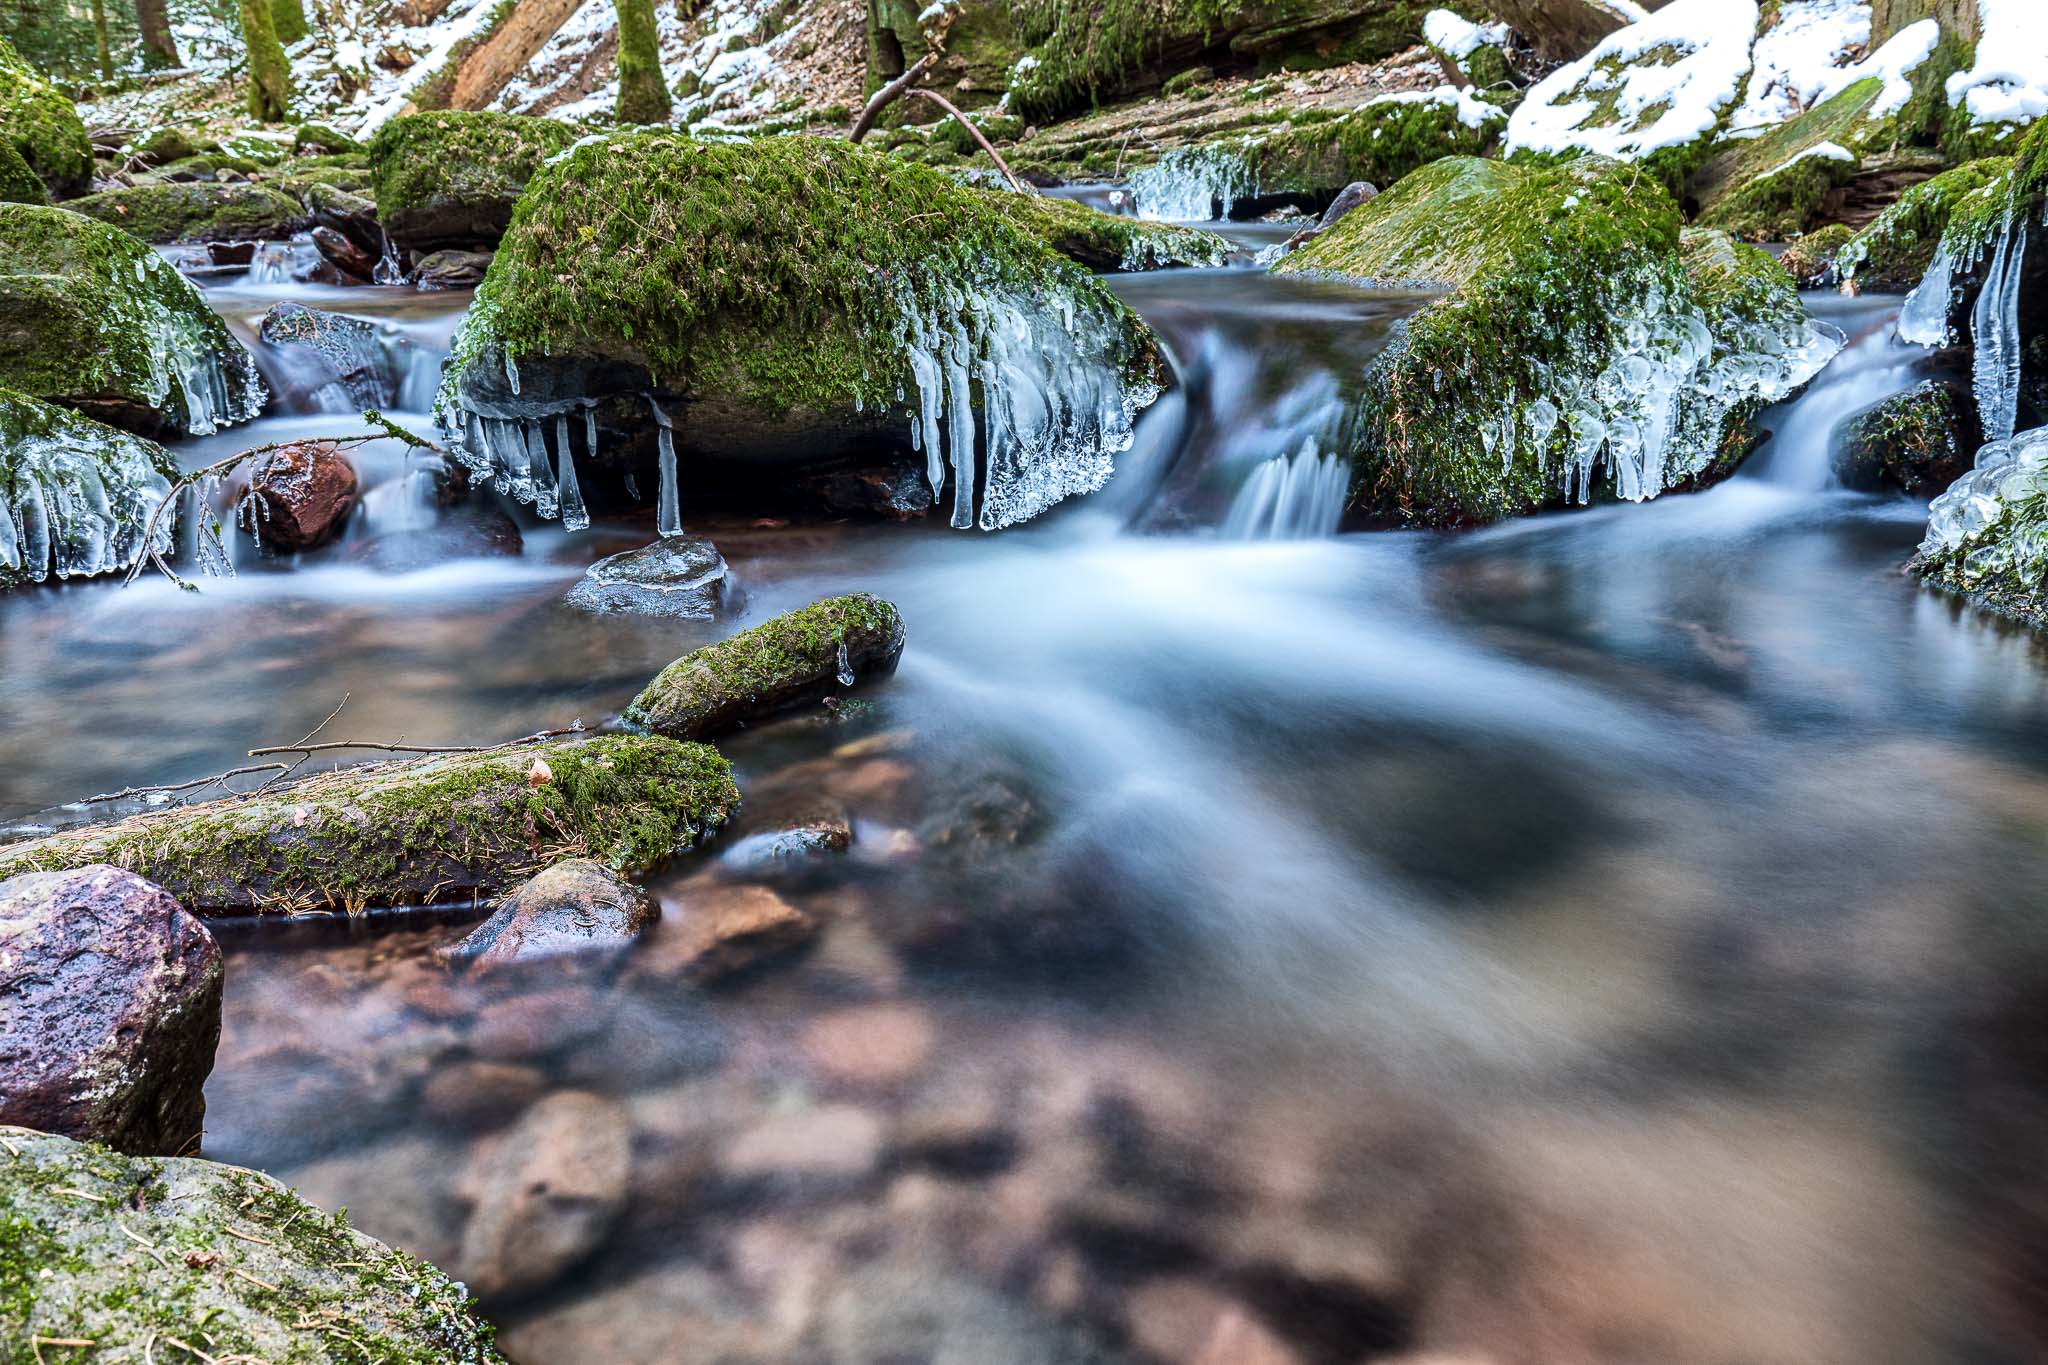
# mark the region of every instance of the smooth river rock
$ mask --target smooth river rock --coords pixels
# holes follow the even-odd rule
[[[212,1067],[220,1031],[223,976],[220,950],[209,932],[163,889],[129,872],[102,865],[66,872],[29,873],[0,882],[0,1121],[95,1141],[132,1153],[170,1155],[192,1149],[200,1133],[205,1109],[202,1087]]]
[[[261,545],[284,554],[316,548],[334,539],[343,530],[358,501],[358,477],[352,462],[330,441],[303,441],[289,444],[263,457],[251,479],[249,499],[240,515],[241,524]]]
[[[531,1108],[517,1124],[482,1144],[460,1186],[476,1207],[465,1231],[457,1264],[472,1289],[485,1300],[527,1294],[553,1282],[595,1250],[615,1224],[624,1206],[631,1159],[631,1132],[627,1112],[611,1101],[587,1092],[569,1091],[553,1095]]]
[[[444,954],[447,961],[485,969],[582,953],[598,953],[627,946],[659,917],[659,906],[642,891],[589,858],[572,858],[552,865],[518,888],[489,919]]]

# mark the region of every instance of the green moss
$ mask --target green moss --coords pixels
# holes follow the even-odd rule
[[[33,69],[4,38],[0,36],[0,136],[5,138],[56,199],[68,198],[89,189],[93,167],[92,147],[83,125],[70,99]]]
[[[264,394],[253,362],[192,285],[140,240],[94,219],[62,209],[0,204],[0,386],[83,410],[115,425],[152,433],[161,426],[181,432],[244,420],[259,406]],[[217,369],[227,391],[228,411],[213,410],[211,371]]]
[[[1842,223],[1833,223],[1804,235],[1790,245],[1780,257],[1780,262],[1802,290],[1830,287],[1838,281],[1837,253],[1858,235],[1855,230]]]
[[[246,62],[246,102],[250,116],[260,122],[276,122],[285,118],[292,95],[290,68],[277,33],[271,0],[240,0],[239,9]]]
[[[1490,150],[1505,127],[1505,116],[1488,118],[1475,129],[1461,120],[1455,105],[1433,99],[1416,100],[1384,96],[1338,118],[1306,124],[1262,139],[1247,155],[1260,193],[1330,193],[1361,179],[1386,188],[1419,167],[1447,156],[1478,156]]]
[[[625,721],[666,734],[694,737],[725,729],[800,699],[826,694],[844,670],[893,669],[904,642],[903,620],[894,605],[864,593],[824,600],[780,616],[719,643],[701,648],[669,664],[628,707]]]
[[[103,862],[128,868],[164,886],[198,914],[422,904],[494,894],[563,856],[590,856],[627,875],[645,874],[687,849],[730,817],[739,799],[725,760],[709,747],[644,736],[602,736],[543,747],[519,747],[339,770],[266,795],[139,815],[115,824],[64,833],[0,849],[0,876]],[[553,770],[550,782],[531,786],[528,773],[538,757]]]
[[[1065,256],[1093,270],[1104,272],[1151,270],[1178,267],[1218,267],[1225,263],[1232,247],[1226,239],[1204,230],[1104,213],[1076,200],[987,190],[987,202],[1017,226],[1035,236]]]
[[[1854,279],[1861,288],[1900,293],[1912,289],[1923,277],[1956,208],[2003,180],[2015,165],[2010,157],[1985,159],[1958,166],[1910,188],[1872,222],[1842,245],[1835,258],[1835,269],[1843,279]]]
[[[158,128],[134,146],[133,155],[146,165],[160,166],[194,157],[206,152],[219,150],[219,144],[209,139],[196,139],[186,130],[173,126]]]
[[[397,236],[405,238],[419,226],[450,218],[470,218],[501,233],[522,190],[543,162],[567,148],[583,134],[579,126],[555,120],[484,112],[440,111],[402,116],[385,124],[370,141],[369,157],[379,218]]]
[[[343,1216],[321,1212],[259,1173],[195,1159],[132,1158],[57,1137],[14,1130],[0,1133],[0,1354],[0,1359],[27,1362],[36,1354],[51,1365],[80,1353],[68,1347],[26,1348],[32,1338],[91,1340],[91,1354],[108,1358],[233,1357],[299,1365],[501,1365],[489,1326],[476,1317],[463,1290],[433,1268],[351,1230]]]
[[[285,238],[309,226],[310,218],[301,200],[265,184],[196,182],[138,185],[99,193],[68,202],[67,209],[112,225],[151,244]]]
[[[308,122],[298,125],[294,132],[293,151],[297,154],[313,153],[323,155],[355,155],[363,149],[357,140],[326,125]]]
[[[654,0],[616,0],[618,45],[616,63],[618,78],[617,116],[623,124],[666,124],[670,114],[670,97],[662,76],[659,45],[654,15]]]
[[[1730,231],[1749,240],[1774,240],[1800,233],[1814,220],[1827,193],[1853,176],[1858,161],[1813,154],[1815,149],[1831,143],[1853,154],[1867,136],[1880,136],[1869,125],[1868,111],[1882,92],[1884,80],[1873,76],[1852,84],[1819,105],[1758,138],[1739,144],[1702,170],[1691,188],[1702,207],[1700,222]]]
[[[963,188],[944,175],[833,140],[784,136],[726,145],[649,132],[580,146],[536,174],[481,288],[458,346],[450,379],[528,356],[605,358],[645,365],[669,391],[710,398],[747,413],[835,412],[888,406],[913,378],[896,332],[906,324],[906,299],[924,307],[941,288],[1002,288],[1040,295],[1056,288],[1115,333],[1126,375],[1152,382],[1161,371],[1148,334],[1126,307],[1084,271],[1014,225],[985,195]]]
[[[48,203],[48,190],[24,159],[11,141],[0,139],[0,202],[42,205]]]
[[[1952,387],[1929,379],[1845,419],[1833,439],[1836,472],[1847,487],[1870,489],[1893,487],[1912,494],[1937,493],[1968,467],[1974,455],[1975,420],[1966,403]]]
[[[1429,524],[1480,523],[1591,492],[1566,476],[1572,443],[1601,408],[1578,389],[1631,351],[1633,327],[1658,332],[1685,327],[1694,314],[1712,331],[1716,353],[1740,347],[1750,328],[1794,325],[1804,316],[1788,277],[1766,256],[1716,233],[1680,234],[1678,209],[1654,182],[1612,162],[1590,157],[1561,167],[1531,167],[1454,157],[1423,167],[1282,262],[1278,273],[1317,272],[1384,285],[1444,288],[1446,296],[1420,309],[1374,363],[1355,435],[1353,505],[1379,516]],[[1724,473],[1746,446],[1746,412],[1685,414],[1686,445],[1674,440],[1664,478],[1702,480]],[[1554,409],[1547,429],[1529,415],[1541,399]],[[1681,403],[1701,401],[1681,389]]]

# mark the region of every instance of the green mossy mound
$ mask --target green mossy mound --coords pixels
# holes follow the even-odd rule
[[[347,910],[471,901],[496,895],[563,857],[592,857],[624,875],[640,876],[687,850],[729,818],[740,800],[727,763],[714,749],[653,736],[604,736],[354,767],[321,774],[266,793],[141,814],[115,823],[65,831],[0,849],[0,877],[109,862],[160,884],[200,917],[323,909]],[[552,776],[535,786],[532,769],[542,759]]]
[[[1258,194],[1322,195],[1360,180],[1385,189],[1420,167],[1447,156],[1478,156],[1490,151],[1506,127],[1506,115],[1447,86],[1417,95],[1398,94],[1376,98],[1355,111],[1324,122],[1309,123],[1262,139],[1246,153]]]
[[[851,678],[888,676],[898,663],[906,636],[901,617],[894,605],[864,593],[824,600],[780,616],[722,642],[693,651],[667,666],[629,706],[625,721],[670,736],[695,740],[849,687]]]
[[[28,64],[4,37],[0,37],[0,133],[43,182],[52,198],[65,199],[82,193],[90,187],[93,167],[92,146],[72,101]]]
[[[66,208],[109,224],[151,244],[287,238],[311,225],[311,216],[302,200],[270,184],[196,182],[145,184],[105,191],[68,202]]]
[[[145,244],[125,232],[65,209],[0,204],[0,386],[79,410],[112,425],[140,432],[206,433],[253,417],[267,397],[253,361],[191,284]]]
[[[89,1143],[12,1128],[0,1133],[0,1334],[8,1360],[185,1358],[410,1365],[502,1365],[490,1327],[475,1315],[462,1288],[432,1267],[349,1228],[345,1217],[316,1209],[263,1173],[193,1158],[128,1157]]]
[[[1832,347],[1811,330],[1790,279],[1770,257],[1711,231],[1681,233],[1677,207],[1651,178],[1599,157],[1547,168],[1454,157],[1428,165],[1356,210],[1275,268],[1281,273],[1321,273],[1377,285],[1439,288],[1446,293],[1406,322],[1374,364],[1354,435],[1352,505],[1375,516],[1436,525],[1480,523],[1549,505],[1610,495],[1637,500],[1728,473],[1750,444],[1748,424],[1763,400],[1808,377]]]
[[[146,166],[162,166],[220,150],[220,144],[211,138],[195,138],[186,130],[174,126],[157,129],[133,146],[132,157]]]
[[[1865,116],[1883,91],[1884,81],[1874,75],[1853,84],[1793,120],[1712,159],[1693,180],[1690,191],[1702,206],[1698,221],[1753,241],[1778,240],[1804,231],[1819,214],[1828,193],[1852,178],[1861,162],[1857,150],[1869,139],[1884,140],[1885,134]]]
[[[379,219],[397,242],[417,250],[494,246],[510,224],[515,205],[530,178],[548,158],[562,152],[583,135],[581,127],[557,120],[493,113],[443,110],[402,116],[381,126],[369,144],[369,161]]]
[[[2009,443],[1979,448],[1970,469],[1930,504],[1928,532],[1910,566],[1931,585],[1962,595],[1988,611],[2048,631],[2048,427],[2019,432]]]
[[[144,527],[179,475],[174,460],[157,444],[18,393],[0,388],[0,587],[125,570],[141,552]]]
[[[1910,494],[1926,495],[1945,488],[1969,468],[1979,442],[1975,413],[1967,395],[1940,381],[1926,380],[1844,419],[1832,437],[1836,476],[1848,487],[1865,490],[1895,488]]]
[[[1226,239],[1202,229],[1142,220],[1106,213],[1075,200],[988,190],[987,202],[1020,228],[1039,238],[1063,255],[1096,272],[1129,272],[1181,267],[1213,268],[1225,264],[1232,248]]]
[[[1872,222],[1841,245],[1834,257],[1835,272],[1841,279],[1853,279],[1860,288],[1885,292],[1909,292],[1924,276],[1956,207],[2001,179],[2014,167],[2012,158],[1987,158],[1958,166],[1908,189]]]
[[[11,141],[0,139],[0,202],[44,205],[49,202],[47,187],[34,172]]]

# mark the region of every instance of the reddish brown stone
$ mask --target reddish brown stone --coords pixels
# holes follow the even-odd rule
[[[255,469],[250,488],[250,504],[243,514],[243,524],[263,545],[284,552],[295,552],[323,545],[341,531],[357,502],[358,486],[355,468],[332,442],[306,441],[291,443],[267,455]]]
[[[173,1155],[195,1147],[204,1115],[203,1084],[212,1068],[220,1031],[223,977],[220,950],[208,931],[160,887],[121,869],[95,864],[75,871],[25,874],[0,882],[0,1121],[100,1143],[137,1155]]]

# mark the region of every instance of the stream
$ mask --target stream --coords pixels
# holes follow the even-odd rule
[[[660,878],[661,939],[697,905],[770,889],[822,926],[807,952],[708,991],[633,969],[617,981],[452,979],[431,959],[473,916],[218,924],[229,958],[225,1029],[208,1092],[207,1155],[268,1170],[366,1230],[470,1279],[521,1365],[579,1362],[1364,1362],[2023,1362],[2048,1349],[2048,1192],[2037,1141],[2048,1112],[2048,941],[2031,890],[2048,882],[2048,673],[2031,638],[1922,589],[1898,570],[1922,534],[1925,505],[1830,486],[1827,435],[1842,415],[1915,382],[1923,353],[1890,340],[1898,298],[1809,297],[1851,340],[1736,477],[1706,492],[1525,519],[1476,533],[1342,532],[1340,447],[1362,367],[1418,299],[1235,269],[1114,278],[1169,346],[1177,376],[1104,493],[1009,532],[696,516],[746,593],[736,619],[704,623],[581,615],[562,599],[593,559],[652,539],[652,519],[600,518],[579,534],[519,513],[516,549],[490,513],[433,510],[392,442],[360,452],[368,503],[342,543],[292,562],[263,560],[237,535],[237,574],[186,594],[161,579],[67,585],[0,596],[0,830],[81,818],[57,801],[215,772],[311,730],[346,696],[335,736],[476,744],[616,714],[658,668],[693,647],[825,595],[863,588],[900,605],[910,641],[894,679],[724,742],[747,800],[734,827]],[[278,378],[254,322],[282,299],[387,323],[399,419],[416,425],[463,296],[229,281],[208,296]],[[260,442],[354,428],[301,391],[256,422],[175,449],[188,470]],[[795,867],[759,856],[763,837],[822,810],[853,826],[844,857]]]

